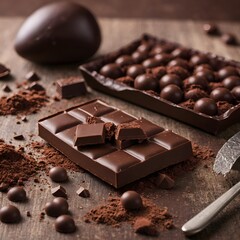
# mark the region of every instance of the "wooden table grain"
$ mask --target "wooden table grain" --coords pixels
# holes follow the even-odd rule
[[[29,198],[28,202],[24,204],[17,204],[24,216],[22,223],[15,225],[5,225],[0,222],[0,239],[4,240],[21,239],[19,240],[32,239],[113,239],[148,239],[150,238],[134,234],[129,224],[124,224],[119,228],[101,225],[84,223],[83,215],[93,207],[103,202],[109,194],[116,195],[120,193],[88,173],[71,173],[70,183],[64,184],[69,194],[69,204],[78,227],[78,231],[74,234],[68,235],[59,234],[53,228],[53,219],[47,217],[39,223],[39,216],[46,202],[52,199],[48,185],[41,185],[33,186],[33,182],[29,182],[26,186]],[[54,112],[90,99],[100,98],[138,117],[144,117],[189,139],[201,145],[207,145],[216,153],[225,141],[240,129],[240,123],[231,127],[216,137],[182,123],[106,95],[91,90],[90,94],[82,97],[50,103],[38,113],[28,117],[28,122],[17,125],[15,116],[0,117],[0,137],[18,146],[19,144],[23,146],[31,141],[40,140],[37,136],[37,120]],[[232,47],[224,45],[219,38],[210,38],[203,33],[201,28],[202,22],[157,20],[113,19],[101,18],[100,22],[103,35],[103,42],[99,54],[116,49],[140,36],[144,31],[157,36],[179,42],[189,47],[193,47],[201,50],[210,51],[240,61],[240,47]],[[186,239],[180,230],[182,224],[214,200],[240,179],[240,175],[237,171],[232,173],[226,178],[214,175],[211,168],[204,168],[201,164],[196,170],[182,175],[177,179],[176,186],[173,190],[169,191],[157,189],[149,189],[141,194],[149,196],[158,206],[166,206],[173,215],[176,228],[170,231],[161,232],[159,239]],[[46,88],[49,95],[55,95],[53,83],[56,79],[68,76],[79,75],[77,65],[51,66],[41,66],[28,62],[16,55],[13,48],[14,37],[24,18],[2,18],[0,20],[0,61],[12,69],[13,80],[8,83],[14,90],[16,82],[22,82],[27,71],[34,70],[39,73],[42,78],[42,83]],[[220,214],[207,229],[190,239],[201,239],[235,240],[239,239],[240,233],[239,223],[240,218],[239,196]],[[220,22],[219,24],[222,30],[236,33],[240,39],[240,23],[234,23]],[[90,190],[91,195],[90,199],[83,199],[76,196],[75,191],[81,184]],[[14,132],[22,134],[26,137],[26,142],[19,142],[13,139]],[[8,203],[5,193],[0,195],[0,207]],[[33,213],[31,218],[26,217],[26,211]],[[0,89],[4,83],[4,82],[0,82]],[[30,138],[31,133],[35,135]],[[5,94],[1,91],[1,96]]]

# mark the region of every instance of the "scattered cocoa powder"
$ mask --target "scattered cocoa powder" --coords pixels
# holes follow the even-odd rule
[[[115,227],[119,227],[123,222],[127,222],[134,226],[134,224],[139,217],[143,217],[149,220],[154,228],[162,231],[167,229],[171,229],[174,225],[173,224],[172,216],[168,212],[167,207],[159,207],[146,198],[142,198],[144,207],[140,210],[128,211],[123,208],[120,201],[120,197],[109,197],[105,203],[91,210],[84,217],[84,221],[88,223],[93,222],[101,224],[109,225]]]
[[[45,91],[22,91],[22,90],[8,97],[4,96],[0,98],[0,115],[13,115],[22,114],[27,115],[38,112],[42,107],[46,105],[48,98]]]

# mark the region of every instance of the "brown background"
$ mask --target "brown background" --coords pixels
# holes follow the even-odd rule
[[[75,1],[83,4],[91,9],[97,16],[108,17],[149,18],[179,19],[210,20],[226,20],[235,21],[240,20],[240,13],[239,15],[240,4],[240,0],[181,0],[75,0]],[[0,16],[28,16],[32,11],[45,4],[54,1],[52,0],[0,0]]]

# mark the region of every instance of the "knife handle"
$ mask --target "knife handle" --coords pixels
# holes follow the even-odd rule
[[[228,205],[228,203],[236,197],[240,192],[240,182],[239,182],[212,203],[182,226],[182,231],[188,236],[192,235],[199,232],[205,228],[213,219],[224,207]]]

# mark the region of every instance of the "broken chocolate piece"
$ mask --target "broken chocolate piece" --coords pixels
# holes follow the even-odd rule
[[[28,90],[43,91],[45,91],[45,88],[43,86],[36,82],[32,82],[28,87]]]
[[[40,78],[37,73],[33,72],[35,71],[31,71],[27,73],[25,77],[27,81],[33,82],[41,80],[40,79]]]
[[[173,179],[168,176],[169,175],[159,173],[156,179],[155,180],[154,185],[155,183],[156,187],[163,189],[170,189],[174,187],[175,183]]]
[[[90,194],[88,190],[82,187],[80,187],[76,192],[78,196],[85,198],[89,198],[90,196]]]
[[[10,87],[9,86],[5,84],[2,89],[4,92],[11,92],[12,91]]]
[[[24,136],[22,135],[17,135],[13,137],[15,140],[19,140],[22,141],[20,140],[25,140]]]
[[[51,194],[56,197],[60,197],[67,198],[67,196],[65,188],[63,188],[63,187],[59,185],[60,186],[55,187],[51,189]]]
[[[2,64],[0,64],[0,79],[10,75],[10,69],[9,69]]]

